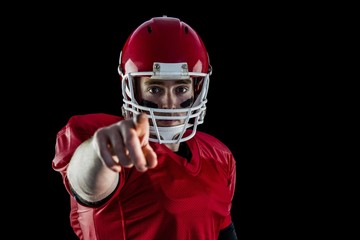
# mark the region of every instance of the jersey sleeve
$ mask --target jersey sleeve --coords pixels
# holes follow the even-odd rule
[[[73,154],[79,145],[83,142],[90,138],[95,132],[98,128],[106,126],[121,120],[122,118],[115,116],[104,114],[90,114],[86,115],[80,115],[72,116],[64,127],[58,132],[56,136],[55,151],[55,155],[52,162],[52,168],[56,171],[60,173],[62,177],[67,191],[72,194],[66,175],[67,167]]]
[[[221,226],[221,229],[223,229],[229,226],[232,222],[231,214],[230,214],[232,206],[232,199],[234,198],[236,182],[236,162],[233,155],[232,155],[230,151],[229,152],[227,155],[228,168],[228,172],[227,173],[228,177],[227,181],[229,194],[231,198],[231,203],[230,201],[228,212],[229,210],[229,215],[227,215]]]

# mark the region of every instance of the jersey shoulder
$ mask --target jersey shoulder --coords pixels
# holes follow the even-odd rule
[[[215,164],[218,168],[223,170],[223,171],[227,176],[231,176],[235,173],[236,163],[234,156],[230,149],[220,140],[214,136],[207,133],[201,132],[198,131],[194,137],[197,145],[198,145],[198,149],[200,158],[208,163]]]
[[[221,151],[231,153],[230,149],[220,140],[214,136],[204,132],[198,131],[196,132],[195,138],[200,145],[201,143],[202,147],[204,147],[209,148],[217,151]]]
[[[196,135],[195,134],[195,139],[198,145],[199,149],[199,153],[202,158],[207,159],[211,159],[221,164],[230,165],[228,164],[233,164],[235,161],[234,157],[230,149],[220,140],[214,136],[207,133],[198,131]]]
[[[119,121],[123,119],[122,117],[104,113],[90,113],[92,114],[75,115],[71,117],[70,118],[65,128],[69,128],[74,130],[75,131],[80,134],[89,135],[87,134],[93,135],[93,134],[98,128],[107,126]]]
[[[55,152],[55,156],[53,160],[53,168],[60,171],[64,170],[70,160],[73,153],[80,144],[91,137],[97,129],[110,125],[123,119],[122,117],[117,116],[108,114],[100,113],[92,113],[94,114],[75,115],[69,118],[67,123],[57,134],[56,139]]]

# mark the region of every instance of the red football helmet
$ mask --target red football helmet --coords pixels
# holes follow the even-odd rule
[[[130,35],[121,51],[118,70],[122,80],[123,107],[123,114],[125,118],[133,118],[141,112],[146,112],[151,122],[149,140],[162,143],[177,143],[188,140],[195,135],[198,124],[203,123],[206,110],[207,95],[210,77],[212,70],[209,60],[208,54],[203,42],[197,33],[187,24],[176,18],[164,16],[162,17],[155,17],[143,23]],[[195,94],[195,98],[193,104],[187,108],[175,109],[166,109],[154,108],[140,105],[135,96],[136,91],[134,82],[136,78],[142,76],[148,76],[152,78],[163,80],[186,79],[193,79]],[[178,126],[164,127],[157,127],[156,120],[184,120],[184,124]],[[193,129],[191,133],[184,137],[185,130],[189,128]],[[172,115],[183,115],[181,116],[170,116]]]

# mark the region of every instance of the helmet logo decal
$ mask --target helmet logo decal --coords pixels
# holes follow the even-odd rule
[[[199,59],[194,66],[192,71],[195,72],[201,72],[202,70],[202,66],[203,68],[202,63]]]
[[[128,60],[125,64],[125,71],[128,72],[137,72],[138,70],[138,68],[134,62],[130,59],[128,59]]]

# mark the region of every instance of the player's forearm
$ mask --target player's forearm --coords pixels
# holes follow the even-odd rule
[[[116,188],[118,181],[119,174],[111,170],[105,166],[99,158],[94,149],[91,143],[91,139],[81,144],[75,152],[69,164],[67,171],[67,175],[71,186],[74,191],[83,199],[90,202],[96,202],[101,200],[108,196]]]

